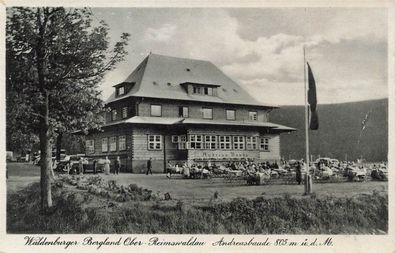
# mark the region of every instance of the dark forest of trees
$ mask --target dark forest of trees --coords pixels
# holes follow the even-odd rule
[[[319,156],[341,159],[355,160],[361,157],[367,161],[377,162],[387,160],[388,150],[388,100],[386,99],[337,104],[318,105],[319,121],[319,130],[315,131],[310,131],[310,144],[311,154],[315,157]],[[282,106],[282,108],[272,111],[270,121],[299,129],[298,131],[288,134],[282,134],[281,139],[281,150],[282,156],[286,159],[297,159],[305,157],[305,145],[304,110],[304,106]],[[359,137],[362,126],[362,122],[368,112],[370,112],[366,123],[366,127],[362,133],[359,142]]]

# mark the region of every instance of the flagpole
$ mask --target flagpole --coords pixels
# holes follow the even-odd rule
[[[306,152],[306,161],[305,159],[306,164],[306,168],[305,187],[305,194],[310,194],[312,189],[311,188],[311,183],[309,167],[310,160],[309,155],[309,120],[308,109],[309,111],[308,104],[308,92],[307,88],[306,69],[305,46],[305,45],[303,46],[304,64],[304,79],[305,107],[305,132]]]

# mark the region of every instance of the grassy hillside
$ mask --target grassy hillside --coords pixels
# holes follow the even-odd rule
[[[310,131],[310,144],[311,154],[315,156],[325,156],[332,157],[344,160],[347,156],[349,160],[355,160],[361,156],[368,161],[376,162],[387,160],[388,146],[388,100],[386,99],[349,103],[322,105],[318,105],[319,121],[319,130],[315,131]],[[279,109],[275,110],[271,113],[271,121],[277,123],[293,127],[299,130],[289,134],[283,134],[281,138],[281,152],[285,159],[294,158],[301,158],[305,157],[305,149],[304,106],[284,106]],[[361,124],[366,114],[371,110],[366,126],[362,134],[358,145]]]

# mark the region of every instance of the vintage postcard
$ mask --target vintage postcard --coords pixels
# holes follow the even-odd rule
[[[182,252],[263,252],[267,251],[336,252],[396,252],[395,201],[395,7],[392,1],[301,2],[231,1],[103,2],[51,1],[7,1],[2,4],[2,90],[1,95],[3,146],[2,167],[0,252],[150,252],[159,251]]]

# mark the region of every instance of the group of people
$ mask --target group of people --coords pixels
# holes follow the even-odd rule
[[[302,169],[304,165],[304,161],[303,160],[299,161],[297,161],[292,165],[294,166],[290,166],[290,164],[284,164],[281,166],[278,165],[277,162],[271,163],[269,161],[258,163],[256,163],[252,161],[246,160],[247,161],[239,162],[233,162],[227,165],[232,170],[240,170],[244,172],[249,176],[254,176],[258,174],[263,173],[269,177],[270,179],[271,175],[271,171],[273,170],[277,170],[282,167],[287,167],[290,172],[291,167],[293,167],[295,171],[296,181],[298,184],[301,184],[303,180],[302,177]]]
[[[118,155],[114,161],[113,172],[114,175],[118,175],[121,169],[121,163],[120,158]],[[107,156],[106,157],[104,163],[104,172],[106,175],[110,174],[110,165],[111,163]]]
[[[279,169],[280,167],[276,162],[272,163],[268,162],[262,162],[258,163],[251,160],[246,160],[242,161],[235,161],[229,162],[219,165],[210,162],[210,161],[202,163],[196,163],[189,165],[185,162],[181,165],[177,164],[172,164],[172,162],[168,161],[166,170],[166,174],[167,178],[172,178],[172,174],[182,174],[184,178],[209,178],[213,174],[225,174],[240,171],[244,175],[250,176],[254,176],[260,173],[265,173],[269,178],[271,175],[271,171]],[[299,162],[294,165],[296,172],[296,180],[300,185],[302,181],[302,176],[301,169],[303,165],[303,162]],[[149,168],[149,162],[148,165]]]
[[[111,166],[111,162],[107,156],[106,157],[102,162],[103,164],[103,172],[107,175],[111,173],[111,171],[112,171],[114,175],[118,175],[121,169],[121,163],[120,158],[118,155],[114,161],[113,166]],[[66,163],[65,167],[65,171],[69,174],[84,174],[86,170],[84,167],[87,163],[84,157],[81,157],[78,161],[78,166],[73,166],[71,161],[70,160]],[[93,174],[97,174],[98,172],[98,163],[99,163],[98,159],[94,159],[92,163],[92,168]]]
[[[180,174],[182,174],[184,178],[208,178],[210,175],[212,166],[210,162],[203,165],[193,164],[189,167],[185,161],[180,167],[179,164],[174,164],[173,165],[171,161],[168,161],[166,170],[166,174],[167,178],[171,178],[173,173]]]
[[[265,162],[257,163],[253,161],[247,160],[239,162],[230,162],[225,165],[226,167],[231,169],[232,170],[239,170],[251,172],[265,172],[272,169],[277,169],[280,167],[279,166],[276,162],[271,164],[271,163],[267,161]]]

